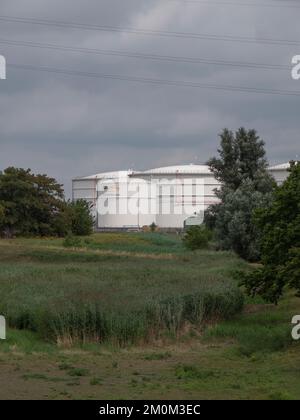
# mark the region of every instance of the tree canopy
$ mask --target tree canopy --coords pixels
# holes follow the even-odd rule
[[[269,206],[256,211],[254,220],[256,225],[261,232],[261,247],[263,267],[245,275],[243,281],[249,294],[253,295],[258,294],[262,296],[268,301],[273,302],[277,302],[282,294],[285,287],[296,290],[297,295],[300,296],[300,164],[292,163],[289,178],[275,190],[273,199]]]
[[[55,179],[43,174],[35,174],[29,169],[25,169],[10,167],[0,173],[0,234],[9,237],[16,235],[29,236],[48,236],[53,235],[64,236],[75,227],[76,233],[80,232],[86,232],[90,233],[90,224],[88,229],[87,223],[94,224],[90,215],[88,206],[81,203],[77,206],[65,201],[63,188]],[[80,226],[83,222],[84,226]]]
[[[205,216],[205,222],[209,228],[214,228],[216,240],[220,249],[233,250],[243,258],[253,261],[257,260],[260,254],[259,243],[259,230],[253,225],[252,220],[253,211],[258,208],[267,204],[271,197],[271,193],[275,186],[275,182],[267,170],[268,165],[263,141],[257,134],[255,130],[248,130],[241,128],[234,133],[225,128],[220,136],[221,140],[218,152],[219,156],[210,159],[208,163],[212,172],[221,184],[221,188],[215,191],[220,202],[210,207]]]
[[[220,135],[220,147],[218,150],[219,157],[214,157],[209,160],[208,163],[215,177],[222,185],[231,190],[235,190],[241,186],[245,180],[252,180],[257,190],[264,190],[266,187],[263,182],[267,174],[268,163],[266,158],[265,145],[264,141],[260,138],[255,130],[247,130],[241,126],[235,133],[225,128]]]

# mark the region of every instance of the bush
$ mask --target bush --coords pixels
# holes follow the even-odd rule
[[[189,228],[188,229],[183,238],[183,242],[186,248],[190,249],[191,250],[204,249],[208,247],[209,242],[212,238],[212,232],[204,226],[193,226]]]
[[[150,228],[151,233],[152,232],[156,232],[157,228],[157,226],[154,222],[152,224],[151,222]]]
[[[72,232],[74,235],[83,236],[92,234],[94,223],[94,219],[91,213],[91,207],[89,203],[84,200],[78,200],[75,202],[70,203],[72,226]]]

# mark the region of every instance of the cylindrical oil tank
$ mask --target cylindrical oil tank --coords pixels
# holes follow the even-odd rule
[[[151,184],[147,181],[122,175],[114,179],[103,179],[98,181],[97,186],[97,228],[140,228],[144,226],[148,226],[155,221],[155,201],[156,197],[151,197]]]

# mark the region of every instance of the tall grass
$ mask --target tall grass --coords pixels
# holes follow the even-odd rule
[[[93,251],[65,250],[60,251],[42,246],[30,245],[22,243],[19,248],[2,247],[0,257],[0,313],[5,315],[11,327],[35,331],[44,338],[64,344],[76,342],[101,342],[110,341],[122,345],[158,338],[166,332],[176,337],[187,323],[200,327],[209,320],[228,318],[240,311],[243,305],[243,295],[231,279],[231,272],[240,261],[230,254],[205,251],[194,254],[187,253],[187,259],[178,255],[171,259],[152,259],[129,256],[97,255]]]
[[[139,232],[141,233],[130,233],[132,234],[124,233],[120,234],[114,233],[103,233],[95,235],[91,238],[86,240],[85,244],[88,249],[120,251],[140,253],[169,254],[167,253],[184,253],[185,250],[182,244],[181,237],[173,234],[149,233]]]
[[[265,310],[257,314],[246,314],[240,317],[236,320],[232,320],[225,323],[220,323],[212,328],[208,329],[205,334],[205,339],[234,339],[237,343],[237,349],[240,354],[244,356],[251,356],[256,353],[269,353],[283,350],[290,346],[293,342],[291,335],[290,320],[291,318],[280,312],[269,312]]]
[[[243,304],[243,296],[237,288],[226,285],[219,285],[208,290],[204,289],[194,294],[175,297],[158,301],[146,301],[140,310],[123,311],[116,311],[106,310],[98,303],[81,306],[76,305],[65,308],[42,309],[19,311],[9,314],[8,321],[11,326],[20,329],[28,329],[36,332],[44,338],[53,340],[62,344],[72,344],[76,342],[105,342],[110,341],[121,346],[160,337],[166,331],[176,336],[187,322],[197,327],[201,327],[208,321],[212,319],[226,319],[241,311]]]

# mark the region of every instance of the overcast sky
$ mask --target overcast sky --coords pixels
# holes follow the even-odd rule
[[[128,81],[84,77],[17,69],[7,67],[7,80],[0,82],[0,169],[13,165],[47,173],[65,184],[68,195],[72,177],[119,169],[143,169],[174,164],[202,163],[217,152],[219,132],[225,127],[236,129],[241,126],[257,129],[267,146],[268,157],[271,163],[280,163],[296,157],[299,152],[299,127],[300,97],[227,91],[174,86],[141,84]],[[8,64],[19,64],[123,76],[186,81],[207,84],[300,91],[300,81],[292,81],[290,69],[258,69],[176,62],[160,61],[20,46],[9,46],[4,43],[8,40],[103,50],[110,50],[167,56],[289,65],[293,56],[300,53],[300,45],[271,45],[230,41],[177,37],[166,37],[51,26],[0,21],[0,54],[5,56]],[[300,3],[275,0],[231,0],[234,6],[225,0],[209,4],[175,0],[1,0],[0,16],[20,17],[145,30],[166,31],[253,38],[269,38],[300,41],[299,9],[286,7]],[[254,4],[280,5],[285,7],[261,7]],[[240,5],[253,3],[253,7]]]

